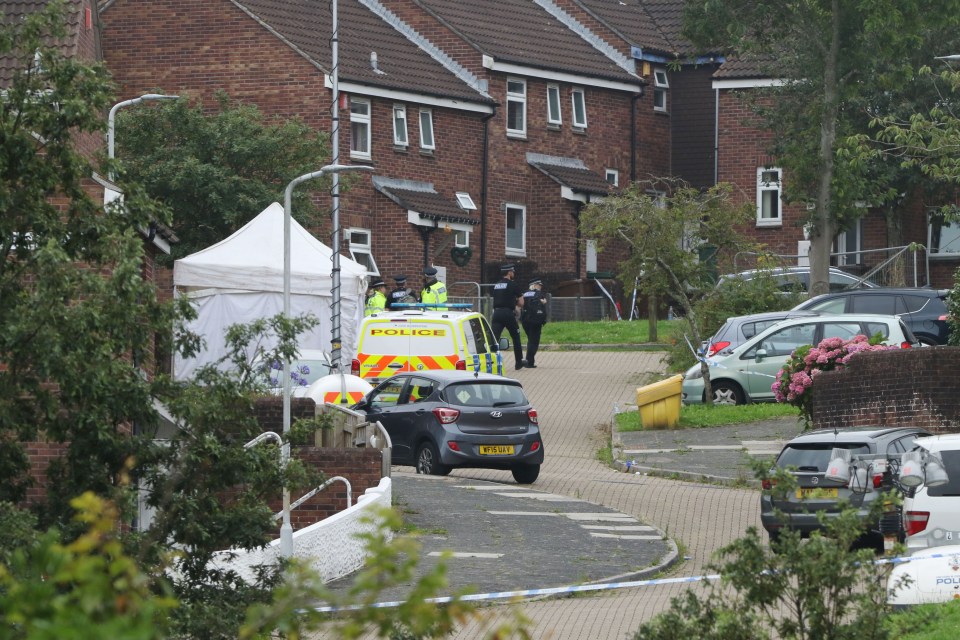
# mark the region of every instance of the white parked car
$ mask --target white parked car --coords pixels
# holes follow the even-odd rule
[[[776,375],[786,362],[794,350],[803,345],[816,345],[826,338],[838,337],[847,340],[859,335],[873,336],[878,333],[883,337],[883,343],[905,348],[919,345],[909,328],[897,316],[860,314],[844,314],[793,318],[783,320],[757,334],[728,353],[707,358],[710,369],[714,403],[738,405],[753,402],[775,400],[772,388]],[[699,362],[685,372],[682,387],[682,401],[688,404],[699,404],[705,401],[701,367]]]

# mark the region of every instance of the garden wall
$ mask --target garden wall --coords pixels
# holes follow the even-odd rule
[[[846,428],[858,426],[919,426],[937,433],[960,432],[960,347],[938,346],[934,347],[867,352],[854,357],[845,368],[821,373],[813,382],[813,425],[817,428]]]

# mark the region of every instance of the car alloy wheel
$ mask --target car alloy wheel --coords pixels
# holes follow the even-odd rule
[[[428,441],[421,444],[417,451],[416,460],[416,470],[418,474],[444,476],[449,474],[451,469],[440,463],[439,454],[436,447],[433,443]]]
[[[725,405],[736,405],[745,404],[741,390],[735,385],[728,382],[722,381],[712,385],[714,401],[714,404]]]

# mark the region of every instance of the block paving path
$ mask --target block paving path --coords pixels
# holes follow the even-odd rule
[[[537,369],[505,372],[521,381],[539,414],[547,457],[533,490],[604,507],[569,507],[582,502],[542,502],[538,509],[568,512],[582,510],[616,512],[645,525],[652,525],[678,544],[682,557],[662,577],[702,575],[713,551],[741,536],[748,526],[760,526],[757,490],[675,480],[639,473],[624,473],[598,460],[597,451],[610,442],[609,424],[615,408],[635,403],[635,390],[663,371],[660,352],[545,351],[539,356]],[[671,600],[689,587],[685,584],[666,584],[604,591],[588,595],[524,601],[521,610],[531,621],[532,638],[583,640],[630,638],[641,623],[667,608]],[[443,484],[451,491],[450,504],[462,498],[456,485],[477,486],[495,482],[511,492],[519,489],[508,472],[493,470],[455,470]],[[510,605],[496,604],[486,607],[487,621],[470,622],[451,637],[471,640],[484,637],[491,624],[506,623],[514,617]],[[397,484],[432,481],[404,477],[409,468],[398,467]],[[560,562],[565,558],[563,547],[544,550]],[[618,557],[616,566],[630,566],[631,562]],[[515,507],[519,511],[535,510],[527,507]],[[518,588],[528,588],[529,580]],[[417,525],[428,529],[428,522]]]

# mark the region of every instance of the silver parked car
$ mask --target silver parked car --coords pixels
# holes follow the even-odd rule
[[[919,345],[910,330],[901,319],[894,316],[846,314],[842,315],[819,315],[787,319],[771,326],[726,354],[708,357],[714,402],[721,404],[743,404],[748,402],[771,401],[775,398],[772,388],[776,375],[786,362],[794,350],[803,345],[815,345],[828,338],[850,339],[858,335],[872,336],[878,333],[884,338],[882,343],[907,348]],[[682,384],[682,401],[688,404],[699,404],[705,401],[701,367],[699,362],[685,372]]]
[[[772,325],[789,318],[816,316],[816,312],[806,311],[788,311],[767,312],[731,317],[707,340],[701,346],[700,355],[712,356],[728,354],[744,342]]]
[[[446,475],[455,467],[509,469],[518,483],[531,484],[538,477],[544,454],[537,413],[531,405],[518,381],[491,374],[451,370],[425,370],[394,375],[374,388],[354,409],[364,412],[370,422],[380,421],[393,441],[393,463],[413,465],[420,474]]]

